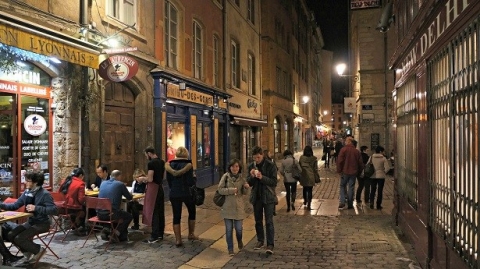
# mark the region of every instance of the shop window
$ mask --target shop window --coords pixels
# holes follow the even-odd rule
[[[14,105],[16,96],[6,93],[0,93],[0,109],[2,112],[0,115],[0,198],[3,200],[8,197],[14,196],[16,185],[15,177],[14,154],[14,146],[15,140],[14,135],[15,131],[15,127],[14,123],[15,115]]]
[[[49,103],[48,99],[40,98],[29,96],[21,96],[21,122],[22,126],[21,131],[21,183],[24,184],[25,180],[24,175],[27,170],[41,170],[45,176],[45,184],[49,185],[49,127]]]
[[[277,118],[274,118],[274,147],[275,153],[280,153],[280,124]]]
[[[116,19],[128,25],[133,25],[136,21],[136,0],[107,0],[107,15]]]
[[[198,123],[197,124],[197,148],[196,146],[197,154],[197,168],[207,167],[211,165],[210,144],[211,146],[211,129],[209,124],[207,123],[200,122]]]
[[[167,151],[166,155],[167,157],[167,161],[172,161],[175,157],[176,149],[179,147],[185,147],[185,131],[186,131],[185,127],[185,123],[181,122],[168,121],[167,124]]]

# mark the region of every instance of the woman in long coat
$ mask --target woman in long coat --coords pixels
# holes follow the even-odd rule
[[[235,228],[237,241],[239,251],[243,248],[242,234],[243,230],[243,220],[245,217],[245,203],[244,196],[248,193],[249,185],[246,181],[244,176],[241,173],[242,168],[239,159],[234,159],[229,163],[228,172],[223,175],[218,186],[218,191],[221,195],[225,195],[225,201],[221,209],[221,214],[225,221],[226,233],[226,239],[228,251],[231,256],[234,255],[233,244],[233,228]]]
[[[311,210],[312,192],[313,188],[315,184],[315,174],[313,173],[318,173],[318,159],[313,154],[313,150],[311,146],[305,146],[303,153],[299,160],[300,165],[302,169],[302,176],[300,179],[300,183],[303,187],[303,196],[304,200],[303,205],[309,210]]]

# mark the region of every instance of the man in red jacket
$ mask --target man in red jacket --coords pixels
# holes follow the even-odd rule
[[[352,137],[347,137],[345,141],[345,145],[340,151],[338,156],[336,165],[337,167],[337,173],[341,174],[340,193],[340,200],[339,209],[344,209],[345,205],[345,190],[348,183],[348,209],[353,208],[353,195],[356,176],[363,170],[364,166],[362,159],[361,154],[354,146]]]

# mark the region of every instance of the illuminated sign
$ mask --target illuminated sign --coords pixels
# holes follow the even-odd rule
[[[5,25],[0,25],[0,43],[15,47],[36,53],[57,58],[72,63],[97,69],[98,67],[98,57],[95,53],[86,51],[64,43],[51,38],[42,37],[42,36],[28,32],[23,31],[23,30]]]
[[[101,77],[107,80],[114,82],[121,82],[126,81],[132,78],[138,71],[139,66],[137,61],[131,57],[119,55],[115,55],[110,57],[102,62],[99,67],[99,73]]]
[[[213,106],[213,96],[211,95],[195,91],[188,88],[185,90],[180,90],[178,86],[179,85],[169,84],[167,88],[167,98],[173,98],[194,103],[200,104],[208,106]]]
[[[36,114],[32,114],[25,118],[24,123],[23,123],[25,131],[29,134],[33,136],[39,136],[43,134],[46,130],[47,128],[47,124],[45,120],[42,115]]]
[[[0,92],[20,93],[24,94],[37,96],[46,98],[50,98],[50,88],[48,87],[44,87],[32,85],[22,84],[14,82],[0,80]]]

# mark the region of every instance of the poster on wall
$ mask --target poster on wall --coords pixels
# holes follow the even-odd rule
[[[356,99],[353,97],[345,97],[344,100],[344,113],[356,113]]]

